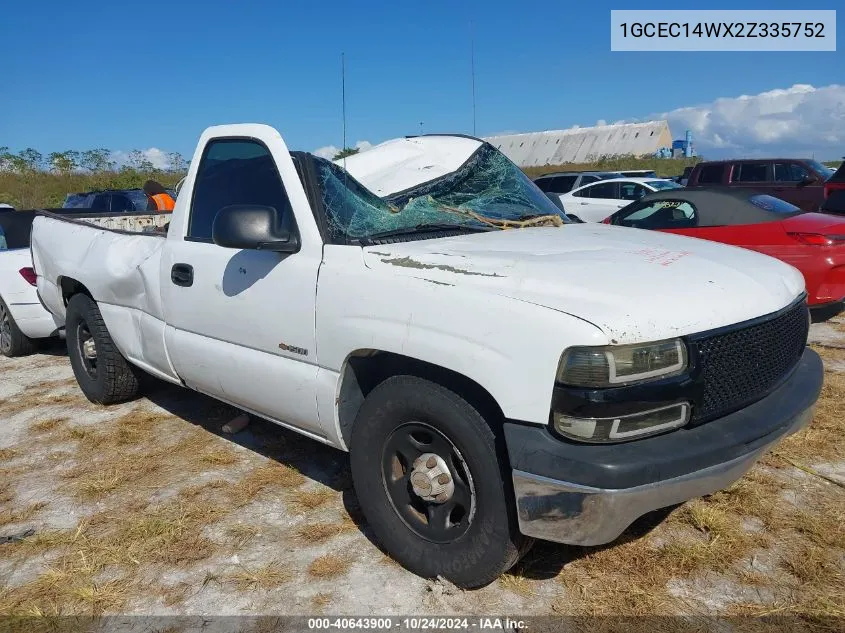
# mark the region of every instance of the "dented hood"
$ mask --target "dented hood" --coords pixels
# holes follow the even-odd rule
[[[468,287],[532,303],[579,317],[599,327],[613,343],[630,343],[690,334],[737,323],[776,311],[793,302],[804,290],[804,279],[798,270],[778,260],[744,249],[688,237],[606,225],[576,224],[557,228],[539,228],[478,233],[465,236],[372,246],[364,249],[365,263],[369,268],[446,284],[444,291]]]

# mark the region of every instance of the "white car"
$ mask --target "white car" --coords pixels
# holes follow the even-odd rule
[[[137,396],[142,372],[200,391],[348,453],[356,496],[374,536],[403,566],[425,577],[442,576],[466,588],[490,583],[526,553],[532,537],[585,546],[611,542],[642,514],[722,489],[741,477],[769,447],[810,421],[824,371],[817,353],[805,347],[809,324],[802,273],[780,261],[751,251],[703,240],[613,226],[566,223],[550,200],[500,151],[476,138],[440,136],[399,139],[346,159],[346,168],[307,153],[290,152],[278,131],[260,124],[211,127],[201,137],[166,235],[117,232],[45,216],[36,218],[31,239],[40,298],[66,328],[69,358],[80,388],[90,400],[108,405]],[[285,513],[284,506],[269,504],[267,513]]]
[[[32,353],[36,350],[36,339],[46,338],[56,334],[57,327],[50,313],[46,311],[38,301],[35,285],[36,277],[31,265],[30,253],[28,248],[8,250],[0,250],[0,354],[9,357],[20,356]]]
[[[36,292],[36,276],[32,267],[28,238],[31,218],[12,210],[5,210],[0,213],[0,354],[9,357],[26,355],[35,352],[37,339],[49,337],[56,333],[57,327],[50,313],[40,304]]]
[[[589,184],[557,196],[565,211],[570,217],[574,217],[584,222],[600,222],[631,202],[638,200],[648,193],[668,189],[681,188],[679,184],[667,179],[643,178],[618,178]]]

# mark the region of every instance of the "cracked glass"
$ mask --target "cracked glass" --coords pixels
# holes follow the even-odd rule
[[[359,242],[375,235],[395,231],[408,231],[429,226],[436,226],[448,232],[450,228],[487,230],[517,228],[532,226],[559,226],[569,221],[551,200],[515,165],[491,145],[484,144],[456,171],[408,190],[382,198],[367,189],[339,166],[325,159],[315,158],[324,207],[331,241],[337,243]]]

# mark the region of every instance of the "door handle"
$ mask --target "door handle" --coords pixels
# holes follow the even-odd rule
[[[193,283],[193,268],[190,264],[178,263],[172,266],[171,273],[171,280],[174,285],[185,287],[190,287]]]

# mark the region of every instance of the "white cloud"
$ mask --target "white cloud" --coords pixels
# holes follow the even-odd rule
[[[158,148],[153,147],[143,150],[138,150],[142,158],[152,163],[153,167],[160,170],[167,170],[170,166],[170,160],[167,152]],[[118,167],[125,165],[131,161],[132,157],[132,152],[120,151],[113,151],[110,158],[115,162]]]
[[[339,148],[333,145],[321,147],[311,152],[317,156],[330,160],[340,151]]]
[[[845,152],[845,85],[835,84],[818,88],[804,84],[796,84],[789,88],[772,90],[755,95],[719,98],[710,103],[678,109],[654,115],[654,117],[668,119],[674,138],[682,138],[686,130],[691,130],[697,151],[707,157],[770,155],[814,155],[820,159],[837,158]]]
[[[311,152],[317,156],[330,160],[340,151],[340,148],[333,145],[321,147]],[[373,144],[365,140],[363,141],[357,141],[353,147],[357,148],[360,152],[364,152],[372,148]]]

